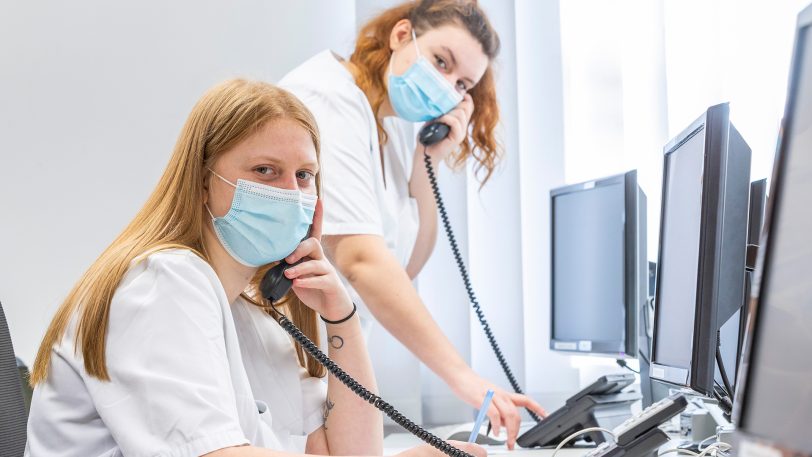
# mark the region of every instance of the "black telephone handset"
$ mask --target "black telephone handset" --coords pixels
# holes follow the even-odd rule
[[[467,292],[471,304],[499,363],[511,386],[516,393],[523,394],[523,391],[519,385],[498,345],[490,327],[479,304],[473,289],[467,269],[463,260],[444,205],[437,181],[436,175],[429,156],[425,149],[445,139],[450,132],[450,127],[444,123],[436,122],[431,122],[424,125],[418,133],[418,140],[424,146],[424,161],[431,187],[451,249]],[[528,414],[537,422],[541,422],[541,418],[533,412],[528,409]]]
[[[436,122],[424,124],[418,135],[419,142],[426,147],[431,146],[446,138],[450,132],[450,128],[447,124]]]
[[[276,320],[285,331],[310,355],[327,369],[329,373],[360,397],[382,412],[400,426],[450,457],[474,457],[455,447],[419,426],[399,412],[390,404],[377,395],[367,389],[348,374],[333,361],[283,314],[278,312]],[[283,274],[285,270],[303,261],[304,259],[292,265],[283,260],[269,270],[260,282],[260,292],[265,299],[269,300],[271,306],[286,295],[292,286],[292,281]]]

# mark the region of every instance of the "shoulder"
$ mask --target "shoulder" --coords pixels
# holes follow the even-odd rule
[[[330,50],[325,50],[312,57],[291,71],[280,80],[279,86],[291,92],[301,100],[314,114],[321,123],[323,116],[339,113],[343,116],[356,116],[373,120],[371,107],[363,91],[358,87],[349,71],[341,64]]]
[[[219,284],[219,279],[209,263],[203,259],[196,253],[190,249],[176,248],[158,250],[143,254],[137,257],[131,262],[129,270],[122,281],[122,285],[127,282],[148,276],[151,280],[160,279],[169,279],[179,284],[198,283],[206,283]]]
[[[111,303],[111,320],[126,325],[134,320],[150,320],[158,319],[176,323],[178,318],[189,316],[215,333],[221,332],[224,309],[227,305],[227,299],[221,283],[215,272],[208,263],[194,252],[188,249],[166,249],[146,254],[132,261],[129,269],[116,290]]]

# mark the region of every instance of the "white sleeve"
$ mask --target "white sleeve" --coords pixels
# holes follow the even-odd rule
[[[350,94],[346,95],[298,92],[294,86],[293,91],[301,98],[317,119],[321,141],[321,175],[324,206],[323,235],[369,234],[383,235],[382,220],[376,192],[375,180],[379,179],[374,170],[375,162],[371,144],[371,135],[376,127],[369,117],[362,100],[357,100]]]
[[[106,359],[110,382],[87,378],[89,391],[98,412],[124,455],[199,456],[219,449],[249,443],[240,426],[234,391],[231,380],[224,335],[224,316],[215,286],[205,270],[203,261],[189,255],[160,253],[149,256],[141,272],[123,281],[112,300],[106,350]]]
[[[313,377],[302,367],[300,373],[302,396],[302,425],[304,434],[308,435],[324,425],[324,411],[327,394],[327,384],[326,379]]]

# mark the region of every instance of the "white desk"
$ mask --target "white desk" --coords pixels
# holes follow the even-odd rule
[[[423,441],[411,434],[404,432],[396,432],[386,436],[383,443],[385,456],[390,456],[419,445],[424,444]],[[522,448],[517,445],[513,451],[508,450],[505,445],[500,445],[496,446],[483,446],[488,452],[489,456],[541,457],[552,457],[555,448],[534,448],[528,449]],[[566,447],[561,449],[556,455],[556,457],[580,457],[584,455],[594,448],[592,445],[587,447]],[[683,439],[676,434],[669,433],[670,441],[662,446],[660,450],[669,449],[675,447]],[[535,424],[529,423],[522,426],[521,432],[525,431]],[[467,430],[470,430],[473,424],[471,422]],[[670,454],[676,457],[678,454]],[[442,439],[446,436],[440,436]]]
[[[419,445],[424,444],[420,439],[408,433],[394,433],[387,436],[384,440],[384,455],[391,456],[405,450]],[[530,449],[525,449],[518,446],[512,451],[508,450],[505,445],[491,446],[484,446],[487,451],[489,456],[501,456],[506,455],[520,457],[551,457],[555,448],[543,449],[536,448]],[[593,447],[584,447],[582,448],[563,448],[557,453],[556,457],[580,457],[587,453]]]
[[[384,447],[384,455],[390,456],[410,448],[423,444],[424,442],[410,433],[404,432],[396,432],[386,436],[383,443]],[[551,457],[555,448],[543,449],[536,448],[528,449],[522,448],[517,445],[513,451],[508,450],[506,445],[485,445],[484,447],[488,452],[488,456],[500,456],[507,455],[519,457]],[[556,457],[580,457],[590,451],[594,447],[590,446],[588,447],[564,448],[557,453]],[[434,428],[429,428],[430,431],[436,434],[441,438],[446,438],[451,430],[460,428],[469,430],[473,427],[473,423],[468,423],[457,426],[450,426]],[[520,430],[520,434],[532,428],[536,423],[523,423]],[[502,439],[504,439],[504,429],[502,432]],[[485,426],[481,429],[484,433]]]

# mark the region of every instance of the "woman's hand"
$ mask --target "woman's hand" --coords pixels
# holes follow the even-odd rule
[[[294,252],[284,259],[291,265],[302,259],[306,259],[302,263],[286,270],[284,275],[292,281],[292,290],[303,303],[328,320],[338,320],[348,315],[352,310],[353,304],[345,288],[333,267],[325,257],[321,244],[321,233],[323,209],[321,200],[317,200],[310,237],[300,243]]]
[[[458,149],[460,144],[467,138],[469,122],[474,110],[474,105],[472,97],[466,93],[462,101],[451,111],[432,122],[442,123],[447,125],[451,128],[448,136],[437,144],[427,147],[426,151],[431,157],[435,163],[445,159],[450,153]],[[422,146],[417,146],[422,156]]]
[[[507,449],[513,449],[518,435],[521,419],[519,408],[527,408],[541,417],[547,416],[545,410],[536,402],[525,395],[508,392],[471,373],[455,385],[451,386],[457,395],[467,403],[475,408],[480,408],[488,389],[494,390],[494,395],[487,414],[495,436],[499,436],[502,426],[507,430]]]
[[[396,454],[397,457],[445,457],[445,454],[430,445],[422,445]],[[478,445],[471,443],[449,440],[448,443],[457,448],[475,457],[487,457],[487,452],[485,449]]]

